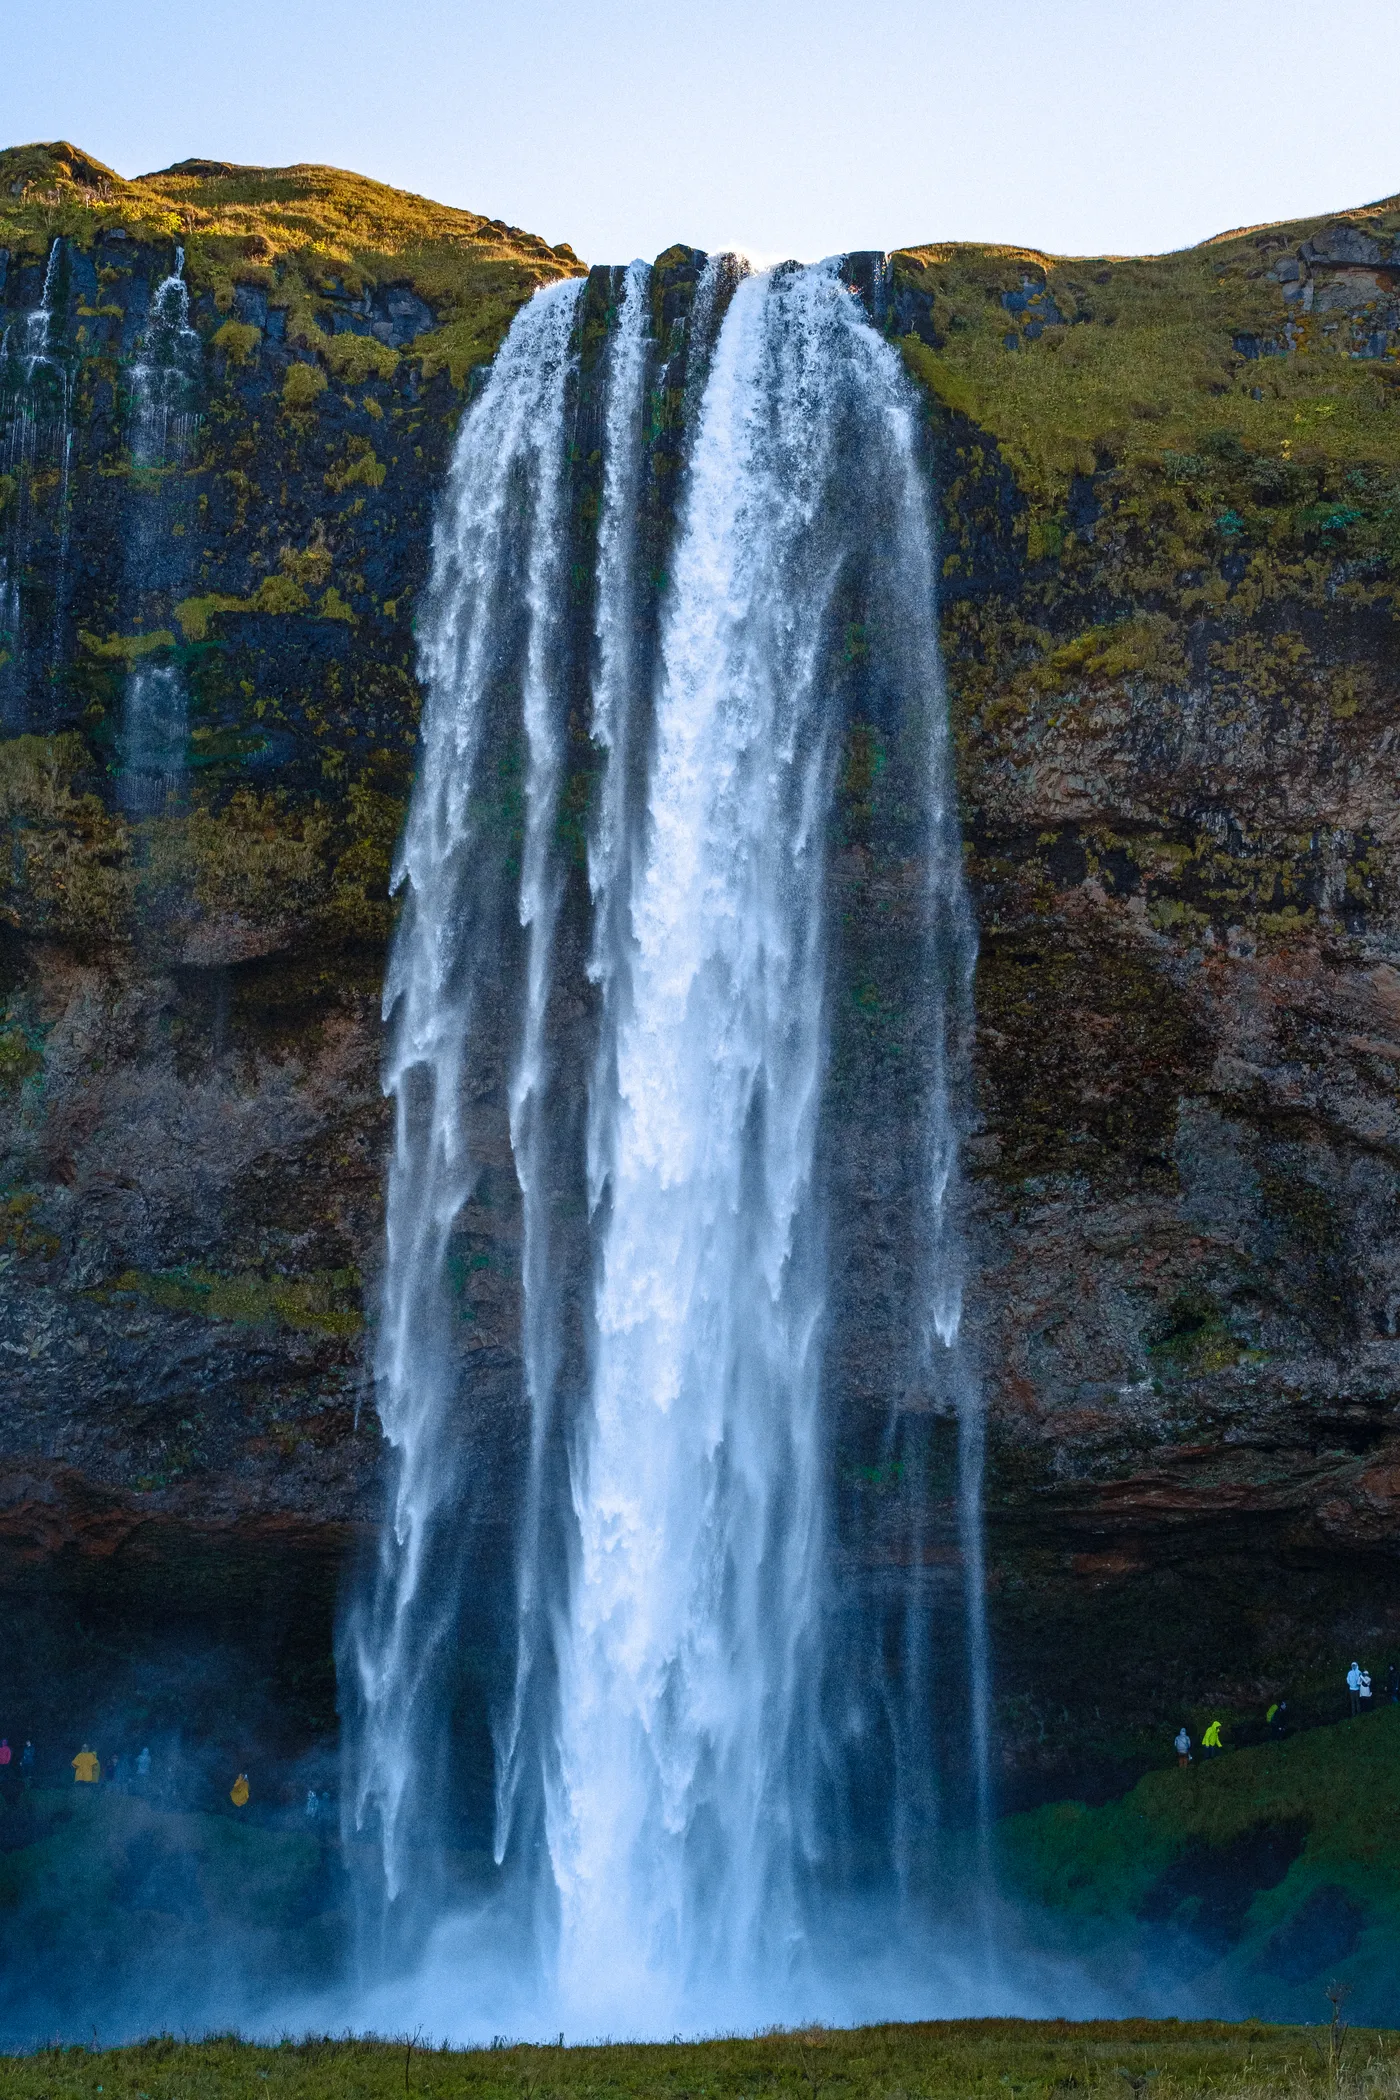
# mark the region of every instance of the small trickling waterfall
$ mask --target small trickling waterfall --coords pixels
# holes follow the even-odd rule
[[[959,1105],[973,954],[938,656],[935,558],[916,403],[899,361],[834,263],[747,277],[725,257],[693,278],[687,320],[666,309],[647,265],[540,292],[518,318],[462,431],[440,515],[421,648],[426,699],[420,771],[398,867],[405,908],[385,990],[395,1122],[378,1366],[380,1415],[397,1467],[375,1575],[348,1617],[341,1661],[350,1719],[349,1829],[378,1835],[387,1939],[366,1941],[371,1961],[404,1960],[446,1910],[485,1902],[486,1945],[538,1970],[527,2002],[579,2030],[650,2032],[824,2012],[832,1908],[875,1887],[913,1889],[945,1811],[930,1711],[956,1697],[972,1796],[985,1815],[987,1662],[980,1594],[980,1411],[960,1350]],[[876,1233],[840,1165],[852,1074],[868,1070],[860,1111],[908,1123],[903,1312],[886,1369],[888,1452],[942,1421],[958,1436],[963,1665],[957,1685],[937,1679],[917,1507],[903,1513],[910,1579],[897,1605],[849,1588],[835,1477],[851,1439],[827,1344],[850,1311],[831,1279]],[[888,1049],[866,1056],[866,991],[847,982],[853,889],[876,863],[907,964]],[[460,1761],[467,1671],[494,1708],[496,1881],[472,1895],[448,1857],[464,1840]],[[859,752],[879,748],[879,838],[863,860],[840,841]],[[872,1786],[890,1794],[864,1865],[847,1804]],[[506,1241],[519,1249],[513,1281],[471,1284]],[[571,858],[578,781],[588,786],[584,879]],[[490,1593],[507,1662],[481,1665]],[[679,460],[680,492],[657,529],[657,491]],[[663,461],[659,435],[680,408],[685,436]],[[500,1358],[509,1332],[519,1364],[515,1403]]]
[[[186,563],[175,528],[182,526],[189,499],[179,476],[198,436],[202,354],[199,336],[190,325],[183,249],[176,247],[174,270],[154,287],[140,353],[130,369],[129,449],[134,475],[129,510],[126,564],[127,595],[132,615],[159,626]],[[119,752],[121,800],[129,815],[138,819],[163,815],[179,798],[186,778],[189,734],[188,693],[177,663],[144,659],[133,663],[124,690]]]
[[[143,470],[181,464],[187,459],[199,429],[199,389],[202,367],[202,349],[199,336],[190,324],[188,289],[184,281],[184,249],[176,246],[174,268],[153,290],[142,349],[130,370],[130,449],[133,466]]]
[[[70,410],[70,370],[59,336],[66,257],[64,241],[57,237],[50,246],[39,305],[10,325],[0,343],[0,471],[11,484],[0,545],[0,706],[10,730],[37,725],[43,718],[42,688],[57,661],[62,645],[69,534],[69,491],[73,438]]]
[[[137,664],[128,675],[124,691],[120,791],[123,805],[131,817],[145,818],[163,815],[179,797],[186,777],[189,724],[188,698],[181,672],[175,664]]]

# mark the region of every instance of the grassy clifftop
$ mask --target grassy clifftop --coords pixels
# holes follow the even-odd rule
[[[458,385],[467,368],[491,356],[516,309],[539,283],[580,269],[572,250],[475,213],[441,205],[357,175],[326,167],[257,168],[196,159],[129,182],[65,142],[17,147],[0,153],[0,244],[17,256],[45,252],[56,234],[85,245],[119,227],[138,240],[182,242],[191,289],[211,294],[218,310],[233,313],[238,285],[272,294],[288,313],[287,340],[306,348],[322,349],[336,301],[386,282],[404,283],[431,308],[435,323],[413,344],[427,375],[446,365]]]
[[[1192,675],[1190,628],[1203,622],[1222,678],[1271,699],[1318,686],[1314,647],[1257,636],[1261,621],[1296,635],[1300,608],[1336,605],[1357,613],[1390,601],[1400,544],[1400,197],[1337,215],[1238,231],[1170,255],[1138,258],[1058,258],[1024,248],[946,244],[912,248],[893,257],[897,326],[908,365],[950,424],[945,503],[948,648],[965,713],[997,751],[1035,705],[1134,678],[1146,689],[1179,686]],[[994,579],[1003,602],[993,620],[968,607],[989,597],[988,544],[1000,540],[1006,563]],[[1371,685],[1365,672],[1332,682],[1333,705],[1363,705]],[[994,488],[987,469],[989,444],[1003,475]]]
[[[1225,441],[1306,463],[1400,460],[1400,361],[1374,340],[1400,285],[1400,196],[1337,217],[1290,222],[1223,235],[1187,250],[1156,257],[1062,258],[1011,246],[932,245],[899,252],[894,263],[899,281],[927,301],[927,321],[912,352],[915,367],[944,398],[997,436],[1028,488],[1042,502],[1066,491],[1075,474],[1091,474],[1108,455],[1121,464],[1156,462],[1179,481],[1201,478],[1180,467],[1212,433],[1215,459],[1229,457]]]

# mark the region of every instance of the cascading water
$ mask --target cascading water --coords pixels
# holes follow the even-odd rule
[[[61,237],[50,246],[39,305],[11,324],[0,341],[0,471],[14,483],[0,558],[0,704],[11,729],[32,725],[43,716],[36,688],[51,671],[61,649],[66,594],[71,456],[70,372],[57,335],[67,253]],[[43,602],[43,570],[48,569],[48,615],[26,611],[26,598]]]
[[[198,434],[202,350],[198,334],[190,325],[183,248],[176,247],[174,270],[158,283],[152,295],[142,351],[130,369],[129,445],[133,476],[126,558],[127,592],[133,616],[158,621],[187,564],[182,531],[189,496],[180,474]],[[122,803],[132,818],[161,816],[181,794],[188,768],[189,706],[184,676],[176,662],[144,660],[133,663],[124,691],[120,745]]]
[[[874,1082],[889,1117],[914,1116],[908,1345],[888,1384],[959,1423],[969,1713],[984,1799],[986,1651],[980,1612],[979,1412],[958,1351],[957,1089],[973,956],[938,664],[934,558],[913,394],[835,263],[747,278],[727,262],[700,277],[691,324],[723,312],[708,360],[660,380],[650,271],[631,265],[609,307],[586,666],[567,612],[582,567],[570,482],[587,456],[581,288],[551,287],[523,310],[464,425],[440,521],[424,642],[424,755],[399,865],[406,906],[386,989],[396,1110],[379,1367],[381,1416],[398,1464],[375,1584],[348,1619],[343,1662],[352,1704],[350,1826],[377,1826],[389,1909],[418,1893],[442,1910],[454,1648],[493,1513],[512,1513],[514,1686],[497,1708],[495,1860],[474,1958],[504,1935],[538,1968],[530,2006],[588,2031],[655,2032],[831,2013],[834,1970],[822,1920],[851,1891],[843,1827],[868,1733],[838,1640],[837,1394],[828,1364],[833,1266],[862,1231],[838,1170],[848,987],[829,870],[855,730],[891,748],[891,854],[916,871],[906,1040]],[[518,1197],[520,1378],[531,1428],[511,1454],[473,1377],[453,1259],[466,1247],[501,1093]],[[897,1613],[902,1692],[871,1691],[891,1712],[885,1851],[897,1880],[938,1817],[928,1727],[928,1611],[920,1591]],[[641,543],[643,493],[664,400],[691,403],[683,485],[659,593]],[[587,688],[592,770],[585,941],[572,938],[561,811],[580,682]],[[592,1279],[571,1298],[561,1249],[577,1213]],[[558,1015],[587,1012],[590,1055],[561,1054]],[[523,789],[507,823],[492,794],[507,772]]]
[[[182,676],[176,664],[137,664],[127,676],[123,699],[120,790],[122,803],[131,818],[160,817],[178,800],[186,778],[189,731],[188,697]]]
[[[131,395],[130,444],[132,463],[137,469],[155,469],[184,463],[200,427],[198,393],[202,370],[202,345],[189,320],[189,291],[184,281],[184,249],[176,246],[174,270],[157,284],[151,298],[144,343],[129,375]]]
[[[510,1123],[526,1184],[540,1157],[530,1125],[543,1045],[536,1007],[546,991],[555,905],[546,847],[559,785],[558,714],[551,685],[566,570],[565,512],[566,420],[577,282],[541,292],[517,321],[462,432],[436,534],[430,617],[424,622],[421,668],[427,695],[420,774],[395,877],[405,902],[384,999],[393,1039],[386,1085],[395,1100],[396,1134],[388,1188],[386,1265],[377,1367],[380,1417],[399,1466],[372,1592],[346,1630],[349,1684],[359,1711],[348,1810],[352,1823],[377,1825],[390,1904],[407,1893],[410,1857],[429,1855],[443,1823],[443,1680],[457,1627],[462,1508],[482,1482],[463,1479],[458,1389],[462,1367],[448,1284],[455,1236],[490,1145],[476,1064],[499,1022],[502,951],[510,915],[500,909],[514,833],[518,744],[527,744],[523,858],[514,917],[526,927],[527,1017],[511,1090]],[[542,1342],[529,1365],[534,1402],[544,1405]],[[539,1240],[524,1253],[527,1279],[540,1286]],[[513,800],[505,817],[494,799],[504,789]],[[525,1232],[543,1233],[544,1220],[532,1215]]]
[[[644,864],[631,894],[632,992],[620,1032],[592,1406],[575,1439],[574,1496],[582,1541],[561,1671],[560,1775],[551,1803],[550,1848],[562,1898],[564,1999],[651,2021],[675,2016],[677,1987],[735,1986],[786,1961],[808,1852],[823,1542],[819,1411],[821,1284],[811,1199],[822,1046],[822,864],[831,736],[821,681],[830,600],[843,555],[819,529],[835,464],[828,389],[845,378],[839,352],[863,332],[832,276],[795,273],[738,287],[706,388],[665,620]]]
[[[644,407],[651,349],[650,268],[635,262],[625,272],[607,359],[603,410],[604,470],[598,530],[590,730],[606,762],[589,854],[589,884],[595,920],[587,974],[598,988],[600,1021],[588,1107],[587,1150],[590,1211],[599,1201],[611,1133],[610,1104],[615,1097],[616,1021],[626,963],[625,914],[632,839],[630,784],[635,770],[639,568],[639,499],[644,460]],[[548,1564],[561,1554],[557,1528],[552,1526],[547,1458],[554,1419],[558,1348],[557,1314],[543,1271],[548,1247],[537,1194],[542,1180],[537,1150],[544,1137],[539,1099],[545,1006],[541,985],[531,983],[523,1048],[512,1094],[512,1139],[524,1201],[525,1257],[524,1296],[525,1366],[531,1418],[529,1471],[523,1499],[518,1561],[516,1680],[507,1723],[500,1733],[495,1856],[500,1863],[509,1849],[522,1797],[540,1808],[539,1744],[553,1697],[554,1621],[558,1600]],[[542,838],[536,845],[536,872],[546,860]],[[531,891],[522,887],[522,919],[530,908]]]

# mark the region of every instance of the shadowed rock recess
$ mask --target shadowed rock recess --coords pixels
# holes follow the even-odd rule
[[[1207,1699],[1244,1713],[1285,1688],[1301,1719],[1325,1704],[1352,1649],[1397,1639],[1400,1102],[1396,708],[1400,700],[1400,199],[1327,219],[1234,233],[1168,258],[1063,261],[1016,248],[933,247],[849,260],[849,278],[923,390],[943,549],[942,627],[980,949],[968,1179],[968,1321],[988,1406],[987,1522],[997,1753],[1008,1802],[1140,1767],[1148,1740]],[[413,770],[418,706],[412,620],[453,435],[477,374],[536,285],[583,269],[569,249],[321,167],[258,171],[199,161],[129,183],[63,144],[0,156],[0,876],[0,1669],[26,1733],[52,1738],[121,1715],[298,1755],[335,1730],[332,1624],[341,1572],[378,1521],[382,1453],[369,1368],[389,1131],[379,1074],[389,868]],[[864,632],[852,618],[833,843],[832,1161],[867,1221],[836,1264],[830,1365],[846,1580],[873,1586],[916,1555],[955,1589],[954,1422],[935,1411],[892,1466],[883,1434],[907,1357],[890,1330],[912,1278],[910,1129],[869,1126],[870,1073],[907,1052],[918,883],[901,754],[860,705]],[[482,1399],[520,1439],[519,1198],[503,1156],[472,1202],[461,1286]],[[643,526],[661,592],[686,403],[685,330],[701,258],[681,247],[658,259]],[[571,494],[581,550],[598,512],[590,364],[622,293],[620,272],[589,278]],[[581,853],[598,761],[579,710],[561,808]],[[495,822],[520,833],[520,770],[504,749]],[[571,617],[585,658],[590,562],[579,559]]]

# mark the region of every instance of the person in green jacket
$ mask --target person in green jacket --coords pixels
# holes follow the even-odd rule
[[[1217,1720],[1212,1720],[1202,1736],[1201,1743],[1202,1752],[1207,1757],[1213,1757],[1221,1752],[1223,1746],[1221,1740],[1221,1723]]]

